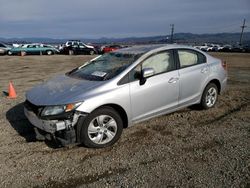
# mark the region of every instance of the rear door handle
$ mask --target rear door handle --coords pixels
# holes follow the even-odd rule
[[[169,79],[168,83],[175,83],[180,79],[177,77],[173,77]]]

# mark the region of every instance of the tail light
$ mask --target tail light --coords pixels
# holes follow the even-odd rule
[[[227,65],[226,61],[221,61],[222,66],[226,71],[227,69]]]

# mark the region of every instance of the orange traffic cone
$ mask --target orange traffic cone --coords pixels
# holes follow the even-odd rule
[[[8,98],[11,99],[15,99],[17,96],[16,92],[12,83],[13,82],[9,82],[9,87]]]

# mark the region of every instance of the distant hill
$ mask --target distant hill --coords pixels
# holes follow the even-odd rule
[[[240,33],[227,33],[207,34],[203,34],[181,33],[177,33],[175,34],[174,35],[174,42],[179,43],[197,44],[206,43],[232,44],[237,44],[239,41],[240,37]],[[82,41],[86,43],[94,43],[98,44],[112,43],[129,44],[133,44],[156,43],[168,43],[170,37],[171,36],[167,35],[165,36],[161,36],[139,37],[117,38],[101,38],[97,39],[77,38],[77,39]],[[58,44],[65,43],[65,42],[70,39],[64,39],[42,38],[8,38],[0,37],[0,41],[7,43],[43,43]],[[247,44],[250,45],[250,32],[246,32],[243,36],[243,44]]]

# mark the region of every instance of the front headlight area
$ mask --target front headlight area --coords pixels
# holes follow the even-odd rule
[[[41,113],[41,117],[44,118],[50,118],[50,119],[54,117],[55,118],[59,118],[68,117],[66,116],[71,114],[71,112],[72,112],[83,103],[80,102],[78,103],[74,103],[62,105],[50,106],[48,106],[44,107]]]

